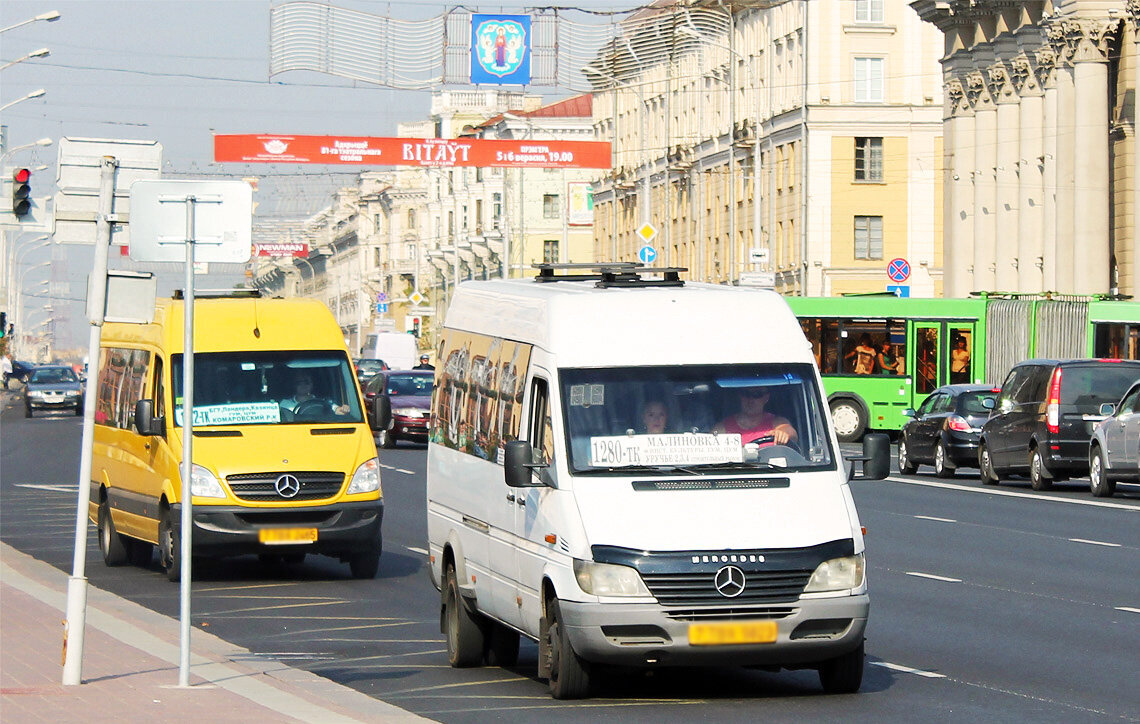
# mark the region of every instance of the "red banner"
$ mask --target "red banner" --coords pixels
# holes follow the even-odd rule
[[[309,252],[308,244],[305,242],[263,242],[253,244],[254,256],[263,257],[307,257]]]
[[[583,168],[606,169],[611,167],[610,143],[590,141],[455,139],[415,139],[401,138],[228,134],[214,136],[214,161],[221,163],[280,163],[347,164],[378,166],[547,168]]]

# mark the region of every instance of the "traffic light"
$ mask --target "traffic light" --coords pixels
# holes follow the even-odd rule
[[[6,336],[8,327],[7,322],[7,316],[6,312],[0,312],[0,338]]]
[[[414,317],[412,320],[413,324],[411,332],[416,338],[420,337],[421,331],[421,319],[418,317]]]
[[[31,212],[30,182],[31,172],[28,168],[18,168],[13,171],[13,182],[11,196],[11,206],[13,215],[20,219]]]

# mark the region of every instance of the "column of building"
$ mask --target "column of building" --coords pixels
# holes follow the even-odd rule
[[[948,114],[945,120],[945,139],[944,146],[947,159],[946,208],[944,215],[943,267],[944,271],[943,293],[945,297],[960,298],[970,293],[974,248],[973,230],[974,208],[974,191],[971,181],[971,173],[974,167],[974,149],[975,129],[973,108],[969,102],[960,79],[952,77],[946,84]]]
[[[1040,162],[1041,166],[1042,207],[1041,260],[1041,285],[1043,290],[1058,290],[1056,265],[1057,247],[1057,206],[1056,202],[1058,141],[1057,129],[1058,115],[1057,55],[1052,48],[1045,46],[1034,51],[1039,83],[1042,89],[1042,115],[1041,120],[1042,138]]]
[[[1011,69],[1020,100],[1018,172],[1018,232],[1016,248],[1017,272],[1016,288],[1020,291],[1042,291],[1043,241],[1043,139],[1042,135],[1043,113],[1043,92],[1034,66],[1028,55],[1022,52],[1012,60]]]
[[[1018,274],[1018,202],[1019,186],[1017,170],[1020,148],[1019,135],[1020,129],[1019,96],[1015,90],[1007,64],[1012,61],[1007,41],[1001,47],[998,61],[986,69],[990,93],[996,107],[996,146],[992,155],[995,161],[992,171],[994,178],[995,222],[994,251],[992,261],[994,270],[993,289],[1005,291],[1017,288]],[[991,169],[980,167],[982,174],[990,173]]]
[[[971,172],[974,188],[974,202],[973,232],[974,244],[973,267],[973,289],[978,290],[995,290],[996,254],[996,212],[997,191],[995,185],[994,170],[997,164],[997,108],[991,95],[987,72],[983,70],[976,70],[967,75],[967,91],[974,111],[975,123],[974,165]],[[982,66],[988,70],[989,62]]]

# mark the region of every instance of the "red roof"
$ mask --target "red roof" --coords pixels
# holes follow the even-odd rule
[[[517,112],[516,115],[535,118],[546,117],[592,117],[592,94],[586,93],[570,97],[542,107],[530,112]]]

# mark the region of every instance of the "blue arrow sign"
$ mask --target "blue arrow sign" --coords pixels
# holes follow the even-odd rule
[[[886,291],[891,293],[900,298],[910,298],[910,285],[886,285]]]
[[[651,264],[657,257],[657,253],[653,246],[646,245],[640,248],[638,255],[639,260],[644,264]]]

